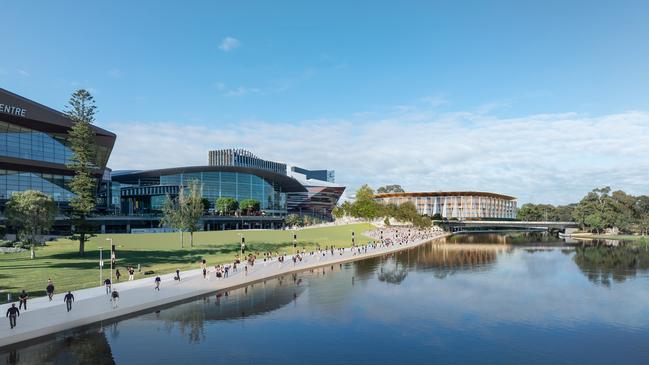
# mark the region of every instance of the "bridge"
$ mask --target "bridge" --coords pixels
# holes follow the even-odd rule
[[[461,220],[459,221],[448,221],[449,228],[454,232],[463,230],[466,228],[502,229],[532,229],[558,231],[574,230],[580,227],[576,222],[563,222],[541,221],[499,221],[477,220]]]

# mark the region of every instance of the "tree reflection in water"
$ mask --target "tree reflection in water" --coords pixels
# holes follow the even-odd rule
[[[179,306],[164,309],[154,315],[148,315],[148,318],[156,321],[161,320],[164,324],[164,329],[170,334],[175,327],[190,343],[199,343],[205,340],[204,325],[206,321],[214,321],[229,320],[246,317],[260,315],[276,310],[292,302],[305,290],[301,279],[294,275],[287,275],[227,292],[218,292],[210,296]]]
[[[0,363],[12,365],[15,364],[91,364],[104,365],[115,364],[110,346],[102,329],[101,329],[100,331],[83,331],[58,335],[45,343],[40,343],[0,354]]]
[[[645,248],[641,248],[624,245],[615,246],[602,244],[597,243],[596,245],[577,247],[575,251],[574,261],[591,282],[601,285],[610,286],[613,281],[618,282],[622,282],[631,277],[636,276],[638,272],[649,270],[649,251]]]

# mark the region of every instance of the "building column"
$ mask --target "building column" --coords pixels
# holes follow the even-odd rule
[[[106,226],[107,225],[103,224],[101,226],[101,233],[104,234],[106,233]]]

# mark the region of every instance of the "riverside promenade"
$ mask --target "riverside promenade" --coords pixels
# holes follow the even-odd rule
[[[144,311],[150,311],[158,307],[206,295],[217,291],[228,290],[282,275],[313,269],[318,267],[349,262],[396,252],[414,247],[447,235],[436,231],[432,236],[420,239],[373,248],[361,249],[361,253],[350,248],[342,250],[327,251],[326,255],[304,255],[303,260],[294,264],[290,255],[285,257],[285,262],[281,264],[276,260],[264,262],[258,261],[245,272],[243,262],[237,273],[231,272],[228,278],[216,278],[212,266],[207,279],[203,278],[201,269],[180,272],[180,282],[174,280],[175,273],[160,275],[162,281],[158,292],[155,288],[155,274],[141,280],[123,281],[114,285],[120,296],[117,308],[113,309],[112,303],[103,286],[73,291],[75,299],[71,311],[67,312],[63,297],[67,293],[57,293],[50,302],[46,296],[28,300],[28,310],[21,310],[14,329],[9,328],[8,318],[4,318],[4,323],[0,324],[0,350],[10,345],[101,321],[110,320]],[[3,317],[11,303],[0,306]],[[53,278],[55,286],[57,278]]]

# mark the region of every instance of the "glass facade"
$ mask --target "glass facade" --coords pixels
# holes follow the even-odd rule
[[[0,199],[9,199],[13,193],[29,190],[37,190],[49,195],[57,202],[65,202],[70,200],[74,196],[67,188],[72,176],[66,176],[34,172],[18,171],[0,169]]]
[[[160,176],[160,185],[167,185],[186,186],[190,181],[197,180],[202,183],[204,197],[209,200],[212,207],[218,197],[231,197],[239,201],[247,199],[254,199],[259,201],[263,210],[286,210],[286,194],[282,192],[280,187],[273,182],[252,174],[236,172],[223,172],[215,171],[213,172],[207,172],[185,173]]]
[[[66,145],[65,137],[53,136],[43,132],[37,131],[11,124],[0,121],[0,155],[5,156],[61,164],[65,164],[69,163],[73,153]]]

